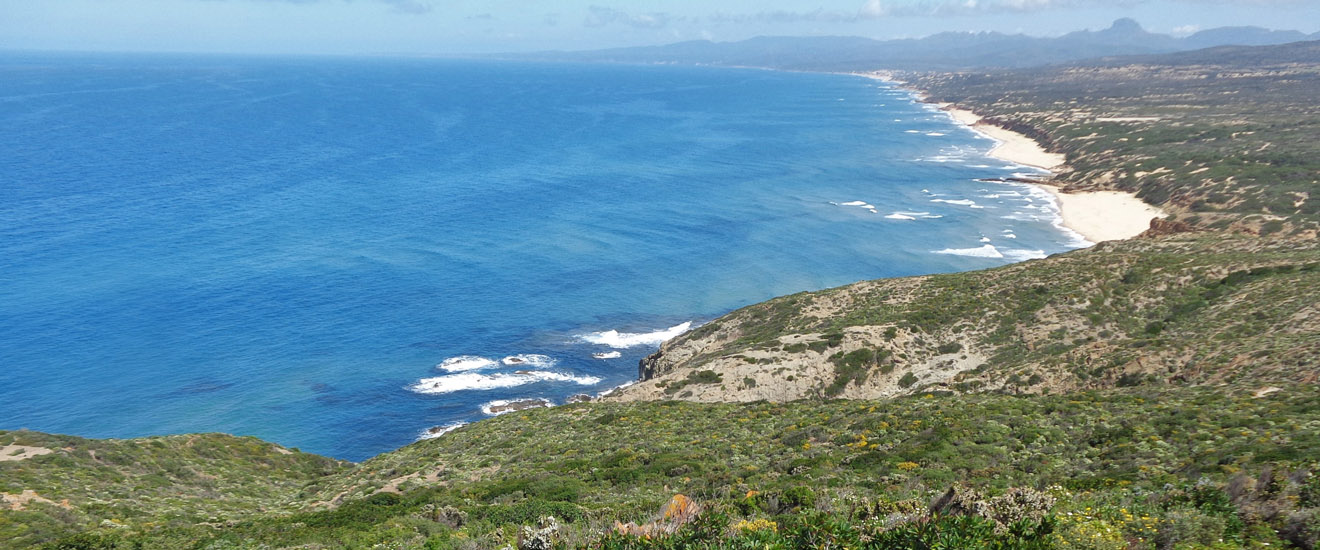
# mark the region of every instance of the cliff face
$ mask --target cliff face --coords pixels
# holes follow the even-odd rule
[[[1152,384],[1236,384],[1251,386],[1315,381],[1315,371],[1296,367],[1319,362],[1320,302],[1320,248],[1313,239],[1278,240],[1218,233],[1177,233],[1161,237],[1103,244],[1093,248],[986,271],[863,282],[824,291],[792,295],[739,310],[666,343],[638,366],[642,381],[609,397],[614,400],[781,401],[820,397],[879,398],[915,393],[992,391],[1034,393]]]

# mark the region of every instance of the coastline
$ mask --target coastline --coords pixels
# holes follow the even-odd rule
[[[1167,216],[1162,210],[1141,200],[1131,193],[1112,191],[1065,192],[1060,187],[1041,182],[1029,182],[1049,192],[1055,199],[1064,227],[1077,233],[1091,243],[1132,238],[1148,229],[1152,220]],[[1052,175],[1066,163],[1066,155],[1048,152],[1036,141],[1024,135],[985,122],[974,112],[947,104],[936,104],[954,120],[998,142],[987,154],[991,157],[1042,170]]]
[[[951,119],[995,141],[996,145],[986,154],[991,157],[1046,172],[1042,181],[1025,181],[1021,183],[1037,186],[1048,192],[1054,198],[1060,214],[1062,226],[1080,235],[1090,243],[1133,238],[1150,228],[1151,220],[1167,217],[1162,210],[1139,199],[1135,194],[1117,191],[1066,192],[1057,186],[1045,182],[1067,164],[1065,155],[1048,151],[1035,140],[1025,135],[985,122],[982,117],[972,111],[946,103],[929,102],[920,91],[906,87],[904,82],[882,72],[852,74],[897,85],[911,92],[917,101],[932,103],[949,115]]]

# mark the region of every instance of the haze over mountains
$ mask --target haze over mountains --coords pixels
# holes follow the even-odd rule
[[[1298,31],[1282,31],[1253,27],[1226,27],[1204,30],[1183,38],[1148,32],[1135,20],[1123,18],[1101,31],[1077,31],[1057,37],[1035,37],[1022,34],[945,32],[923,38],[880,41],[861,37],[759,37],[737,42],[686,41],[667,45],[572,52],[557,51],[517,55],[522,59],[589,62],[698,64],[729,66],[749,66],[796,70],[856,70],[860,67],[902,70],[950,70],[993,67],[1016,68],[1054,64],[1106,56],[1170,53],[1226,45],[1269,45],[1320,39],[1320,33],[1308,35]]]

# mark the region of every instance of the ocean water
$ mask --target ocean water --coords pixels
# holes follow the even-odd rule
[[[604,66],[434,60],[75,55],[0,53],[0,350],[0,429],[25,428],[102,438],[215,430],[253,436],[354,461],[410,443],[429,428],[479,420],[498,401],[533,397],[560,403],[573,394],[596,394],[635,379],[637,361],[669,336],[738,307],[779,295],[873,278],[985,268],[1079,247],[1078,237],[1060,229],[1050,197],[1027,186],[979,181],[1029,170],[984,156],[993,143],[886,84],[853,76],[707,68]]]

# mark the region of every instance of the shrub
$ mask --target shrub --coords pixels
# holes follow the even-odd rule
[[[937,347],[937,352],[940,354],[948,354],[955,353],[962,350],[962,346],[959,342],[948,342]]]
[[[712,370],[701,370],[689,375],[688,379],[690,383],[701,384],[716,384],[722,382],[722,375],[719,374]]]
[[[1313,508],[1292,513],[1287,517],[1285,525],[1280,534],[1285,540],[1303,550],[1315,550],[1320,547],[1320,509]]]
[[[908,388],[914,385],[919,379],[911,372],[907,372],[898,382],[900,386],[904,388]]]
[[[780,502],[789,507],[800,508],[808,508],[815,505],[815,493],[811,488],[803,486],[796,486],[784,491]]]
[[[1313,472],[1307,475],[1299,490],[1299,504],[1304,507],[1320,507],[1320,476]]]
[[[1199,510],[1175,510],[1168,513],[1165,518],[1159,525],[1157,539],[1160,548],[1171,548],[1176,545],[1189,543],[1194,545],[1209,546],[1223,540],[1226,523],[1224,518],[1203,513]]]
[[[1121,529],[1102,519],[1088,517],[1061,524],[1054,536],[1054,546],[1060,550],[1125,550],[1129,547]]]
[[[712,370],[708,369],[689,373],[687,377],[669,385],[664,389],[664,393],[671,395],[678,392],[688,385],[695,384],[717,384],[723,382],[722,375]],[[684,395],[680,395],[680,397],[685,397],[692,394],[688,392]]]

